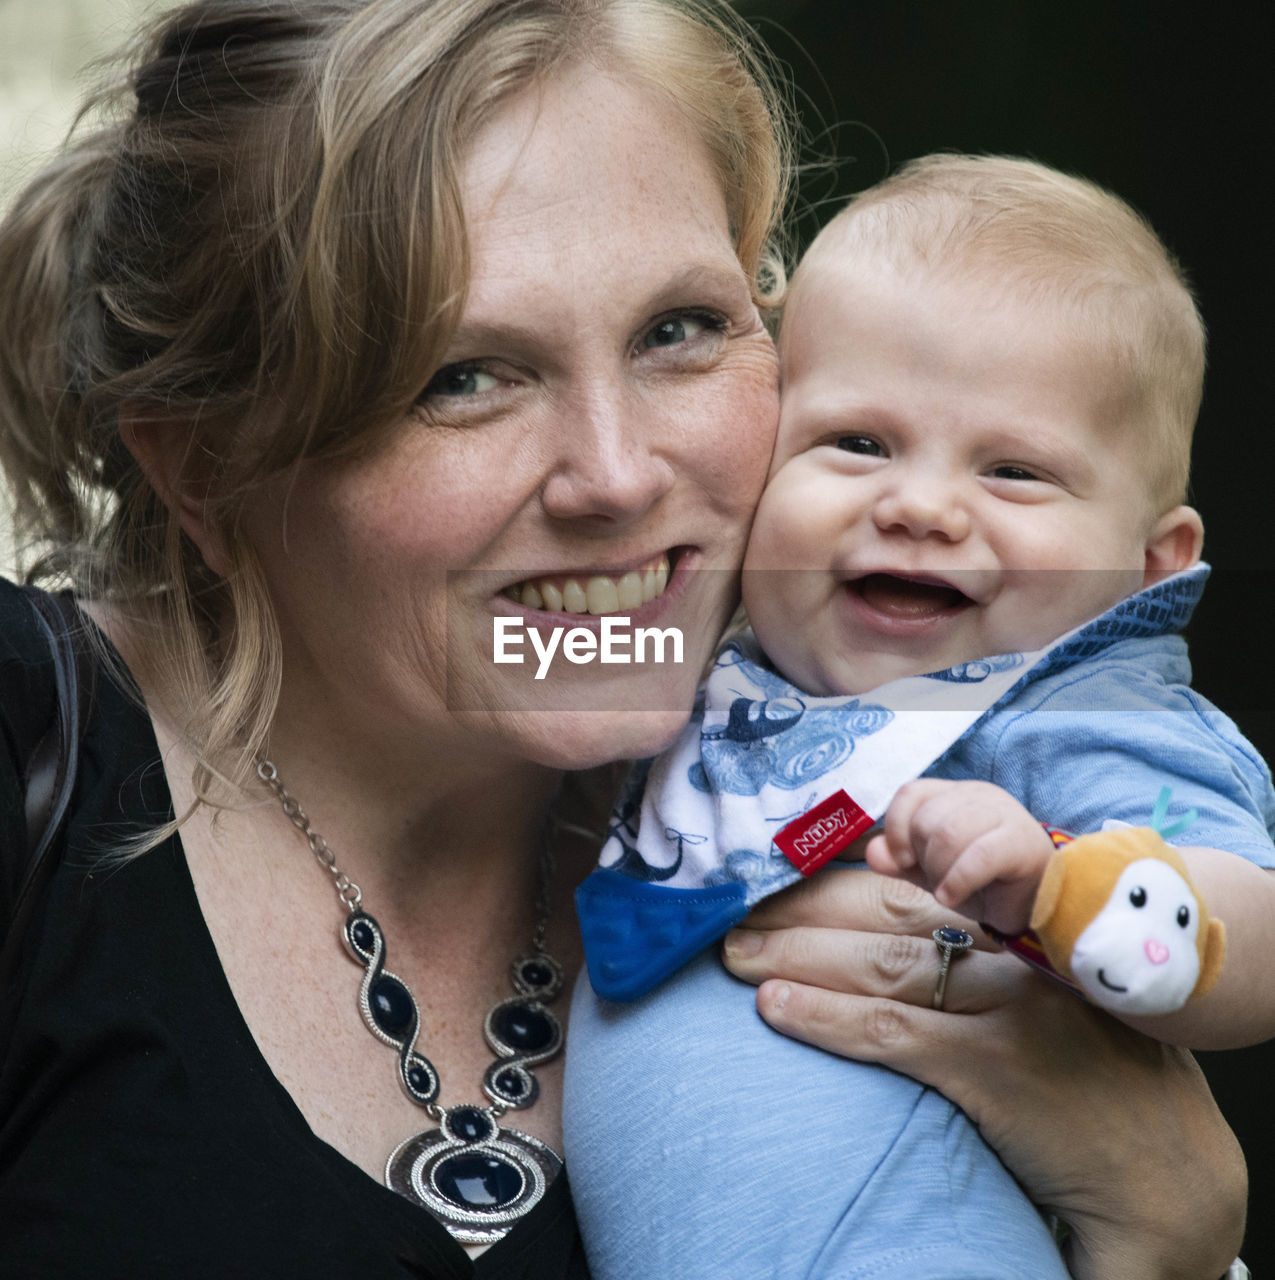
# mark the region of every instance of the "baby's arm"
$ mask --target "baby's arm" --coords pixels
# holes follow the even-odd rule
[[[931,890],[939,902],[1010,935],[1026,929],[1044,868],[1054,854],[1053,842],[1022,805],[999,787],[983,782],[922,779],[901,788],[886,814],[883,832],[870,840],[864,854],[873,870],[907,879]],[[1269,926],[1275,915],[1275,873],[1219,849],[1178,848],[1210,915],[1226,923],[1227,959],[1215,987],[1171,1013],[1143,1016],[1112,1012],[1133,1027],[1157,1039],[1198,1049],[1221,1049],[1256,1043],[1275,1036],[1275,984],[1270,983]]]
[[[1206,994],[1189,1000],[1179,1011],[1165,1015],[1123,1018],[1130,1026],[1157,1039],[1195,1049],[1226,1049],[1259,1043],[1275,1036],[1275,983],[1271,982],[1270,926],[1275,917],[1275,870],[1262,868],[1237,855],[1212,848],[1179,847],[1193,882],[1212,914],[1226,926],[1226,960],[1216,985]]]
[[[898,791],[885,814],[882,832],[869,841],[864,854],[872,870],[910,880],[930,890],[939,903],[1012,935],[1027,929],[1039,881],[1054,850],[1052,839],[1026,809],[1005,790],[988,782],[925,778],[907,784]]]

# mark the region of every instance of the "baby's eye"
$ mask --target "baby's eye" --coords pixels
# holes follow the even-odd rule
[[[703,333],[723,328],[723,321],[706,313],[684,313],[663,318],[652,326],[640,339],[642,349],[651,349],[673,346],[690,341]]]
[[[995,478],[1013,481],[1030,481],[1040,479],[1035,473],[1023,467],[1012,465],[1004,465],[993,468],[991,475]]]
[[[848,452],[870,456],[881,457],[885,456],[884,450],[878,442],[869,437],[858,435],[845,435],[836,438],[836,448]]]
[[[418,399],[424,401],[434,396],[447,397],[468,397],[492,390],[498,385],[498,379],[475,362],[461,362],[443,367],[431,378]]]

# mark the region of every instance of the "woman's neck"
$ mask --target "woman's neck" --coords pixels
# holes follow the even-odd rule
[[[401,904],[409,911],[417,896],[457,902],[487,897],[493,881],[532,886],[535,858],[561,779],[557,772],[516,760],[474,760],[470,771],[456,769],[456,760],[436,761],[425,755],[413,766],[384,771],[288,740],[286,733],[272,736],[272,760],[283,783],[333,849],[342,851],[348,873],[358,878],[367,898]],[[530,900],[519,890],[519,901]]]

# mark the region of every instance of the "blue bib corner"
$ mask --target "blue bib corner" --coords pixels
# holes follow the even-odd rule
[[[627,1002],[640,997],[729,930],[747,914],[746,887],[741,881],[690,890],[650,884],[609,869],[599,869],[590,874],[574,893],[590,981],[596,993],[607,1000]]]

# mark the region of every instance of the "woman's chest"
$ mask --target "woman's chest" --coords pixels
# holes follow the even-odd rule
[[[391,1153],[414,1134],[437,1127],[437,1120],[409,1096],[400,1079],[406,1052],[422,1055],[437,1075],[437,1106],[491,1105],[482,1088],[484,1075],[499,1056],[484,1033],[488,1012],[515,996],[508,973],[513,947],[471,948],[458,960],[442,937],[431,943],[383,928],[381,954],[374,965],[361,962],[342,939],[345,911],[324,878],[304,859],[299,868],[314,877],[265,872],[225,875],[222,851],[196,828],[183,836],[201,913],[235,1005],[260,1056],[316,1135],[380,1183]],[[561,1151],[562,1057],[532,1065],[537,1098],[534,1106],[509,1110],[499,1121]],[[378,1035],[368,1021],[378,1019],[378,978],[396,977],[398,1007],[380,1020],[390,1033]],[[565,1021],[567,1000],[554,1004],[554,1017]]]

